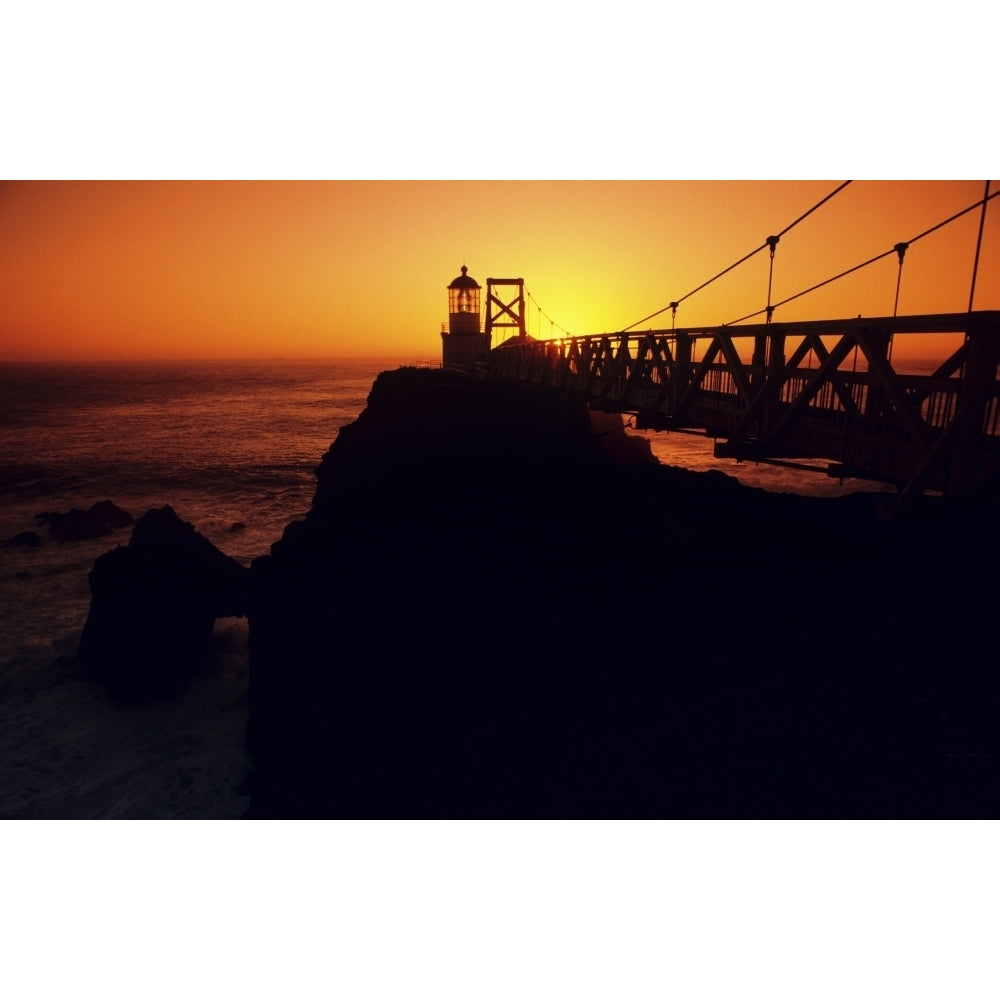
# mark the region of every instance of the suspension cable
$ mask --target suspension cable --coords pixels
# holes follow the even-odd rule
[[[534,303],[538,312],[538,336],[541,337],[541,324],[540,317],[543,316],[550,321],[550,335],[553,328],[558,328],[565,336],[573,336],[570,332],[554,321],[550,315],[543,309],[527,288],[524,292],[526,298]]]
[[[676,308],[682,302],[754,256],[766,247],[771,246],[771,254],[773,260],[774,246],[771,241],[776,243],[780,236],[784,235],[800,222],[846,187],[852,181],[845,181],[829,194],[780,232],[777,237],[768,237],[764,243],[728,267],[677,300],[617,332],[623,334],[670,309],[676,314]]]
[[[773,306],[772,310],[790,302],[840,278],[863,268],[897,251],[893,248],[826,280],[785,299]],[[765,310],[759,310],[723,325],[733,325],[762,314]]]
[[[976,201],[976,202],[947,219],[925,231],[917,236],[912,238],[909,242],[911,244],[952,222],[990,200],[998,196],[1000,191]]]
[[[683,296],[674,303],[673,302],[651,314],[622,329],[619,333],[625,333],[637,326],[663,313],[668,309],[673,309],[676,313],[676,307],[687,298],[693,295],[747,260],[765,248],[769,244],[765,242],[754,250],[690,292]]]
[[[849,180],[844,182],[814,206],[779,233],[777,237],[783,236],[812,213],[837,194],[852,182]]]
[[[898,253],[897,245],[861,263],[795,294],[774,305],[772,311],[790,302],[882,259],[894,253]],[[996,191],[973,204],[912,238],[906,243],[907,247],[980,206],[1000,195],[1000,191]],[[733,325],[762,314],[766,310],[758,310],[724,325]]]

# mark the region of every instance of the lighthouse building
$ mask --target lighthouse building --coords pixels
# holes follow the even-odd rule
[[[481,286],[467,272],[467,267],[462,266],[461,273],[448,287],[449,311],[448,330],[442,330],[442,358],[444,367],[463,367],[468,368],[485,361],[491,345],[491,334],[481,332],[480,302]]]

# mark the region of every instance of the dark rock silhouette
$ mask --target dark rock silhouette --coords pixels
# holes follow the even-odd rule
[[[220,551],[168,506],[147,512],[135,525],[129,544],[110,551],[96,561],[89,577],[92,597],[90,610],[77,653],[85,675],[107,687],[115,696],[132,701],[173,694],[183,688],[197,670],[209,642],[216,617],[243,616],[247,611],[249,571]]]
[[[41,546],[42,540],[38,533],[34,531],[24,531],[14,536],[3,543],[3,548],[12,547],[29,547],[36,548]]]
[[[616,461],[625,464],[657,464],[657,460],[652,451],[650,444],[645,438],[628,434],[621,414],[613,412],[606,412],[591,410],[589,414],[592,431],[600,444]]]
[[[120,529],[131,525],[135,522],[132,515],[107,499],[94,504],[87,511],[88,515],[97,519],[114,529]]]
[[[448,372],[403,370],[380,375],[358,422],[344,428],[322,461],[312,511],[252,566],[250,746],[255,762],[250,817],[827,817],[996,815],[1000,799],[993,765],[998,687],[989,668],[991,588],[972,585],[966,562],[996,552],[992,533],[977,547],[978,522],[939,502],[889,524],[875,517],[877,498],[810,499],[745,488],[731,477],[660,466],[616,464],[595,438],[583,404],[531,396]],[[955,523],[967,539],[955,545]]]
[[[93,505],[87,511],[77,508],[73,508],[67,512],[46,512],[35,515],[40,525],[48,524],[50,538],[61,543],[102,537],[112,534],[115,530],[133,524],[132,515],[115,505],[110,501],[102,501]]]
[[[59,542],[78,541],[102,537],[112,534],[114,529],[102,520],[79,508],[73,508],[66,512],[46,512],[36,516],[40,525],[48,525],[49,538]]]

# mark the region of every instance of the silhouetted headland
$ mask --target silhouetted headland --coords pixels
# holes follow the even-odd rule
[[[535,397],[448,371],[403,369],[379,375],[360,419],[343,429],[321,462],[313,507],[251,568],[249,744],[254,761],[250,817],[802,817],[993,816],[998,812],[995,754],[998,689],[992,666],[993,591],[985,576],[998,548],[984,508],[926,500],[892,522],[879,518],[875,494],[829,499],[767,494],[724,475],[614,459],[580,403]]]

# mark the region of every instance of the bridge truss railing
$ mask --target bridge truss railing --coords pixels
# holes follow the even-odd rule
[[[930,489],[957,495],[1000,473],[1000,385],[996,374],[1000,353],[1000,311],[953,314],[812,321],[748,326],[711,327],[566,337],[557,340],[508,342],[490,353],[486,368],[490,377],[519,382],[543,390],[583,396],[592,407],[634,414],[639,428],[697,430],[716,437],[715,455],[755,461],[817,459],[829,461],[828,473],[894,483],[906,495]],[[916,339],[949,333],[957,347],[930,372],[911,374],[893,367],[892,354],[913,355],[919,346]]]

